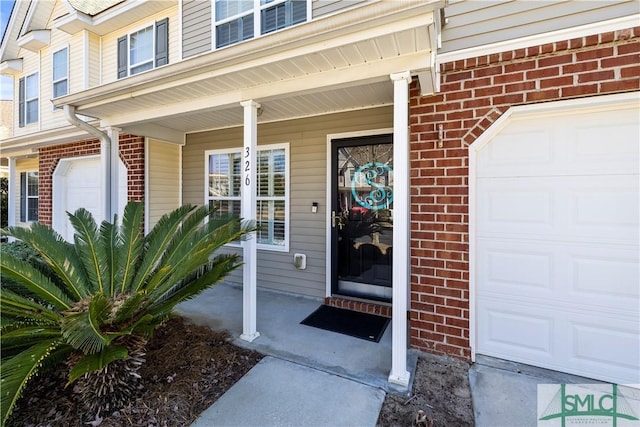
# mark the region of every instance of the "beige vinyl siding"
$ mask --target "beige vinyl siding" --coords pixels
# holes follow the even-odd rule
[[[16,159],[15,175],[10,181],[14,187],[15,200],[13,201],[14,217],[16,222],[15,226],[27,226],[31,223],[25,222],[20,222],[20,173],[25,172],[39,171],[39,163],[38,158],[23,158],[21,159]]]
[[[445,17],[447,21],[442,30],[442,46],[441,53],[510,40],[588,24],[597,23],[605,20],[638,14],[638,2],[633,0],[583,1],[491,1],[469,0],[451,0],[445,10]]]
[[[169,18],[169,63],[174,63],[180,61],[179,54],[180,56],[179,34],[178,7],[174,6],[154,15],[111,33],[102,37],[102,85],[117,80],[117,42],[118,38],[134,31],[139,30],[160,20],[165,18]]]
[[[180,201],[180,156],[181,146],[149,138],[147,152],[148,184],[148,191],[147,195],[149,202],[148,224],[150,230],[163,215],[179,207]]]
[[[100,66],[101,62],[100,53],[100,37],[94,34],[89,32],[87,35],[88,39],[86,42],[88,46],[88,88],[94,87],[100,85]]]
[[[337,12],[344,9],[352,7],[356,5],[367,3],[371,3],[371,0],[313,0],[312,5],[312,16],[314,19],[319,17]]]
[[[183,5],[183,15],[182,20],[183,24],[183,39],[182,44],[183,59],[203,53],[211,51],[212,47],[212,13],[210,1],[194,0],[184,0]]]
[[[322,298],[326,291],[326,220],[327,162],[326,155],[328,134],[386,128],[392,127],[392,107],[378,108],[258,125],[258,146],[289,142],[290,189],[289,198],[290,209],[289,216],[289,252],[258,250],[258,286]],[[205,150],[242,147],[242,127],[187,135],[187,143],[183,150],[183,203],[203,204],[205,196],[205,159],[204,154]],[[307,254],[307,270],[297,270],[293,265],[293,253]],[[229,282],[241,284],[242,272],[238,271],[227,278]],[[312,201],[320,205],[317,213],[311,213]]]

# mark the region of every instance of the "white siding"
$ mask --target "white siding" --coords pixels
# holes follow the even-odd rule
[[[147,161],[148,173],[148,191],[147,195],[149,202],[149,229],[151,229],[163,215],[179,207],[180,197],[180,166],[179,162],[181,147],[178,145],[156,140],[150,139],[148,141]]]
[[[445,10],[445,17],[447,21],[442,30],[442,46],[441,53],[490,44],[577,26],[595,23],[610,19],[627,16],[638,13],[638,2],[631,0],[619,0],[571,1],[557,0],[521,1],[451,0]]]
[[[157,14],[150,16],[144,20],[135,23],[102,37],[102,84],[108,83],[117,80],[117,39],[122,36],[134,31],[141,29],[155,22],[165,18],[169,18],[169,63],[174,63],[180,61],[179,38],[179,22],[178,7],[176,6],[167,9]]]
[[[326,154],[327,134],[392,127],[392,107],[378,108],[275,123],[258,125],[258,146],[263,145],[288,142],[290,146],[290,249],[287,253],[263,250],[258,250],[258,282],[259,286],[318,297],[324,297],[326,285],[325,267],[326,259],[325,225],[327,180],[326,173]],[[242,147],[242,127],[187,135],[187,145],[183,148],[183,189],[184,203],[192,203],[200,205],[204,202],[204,150]],[[297,270],[293,265],[293,253],[303,253],[307,255],[307,270]],[[241,283],[242,271],[237,271],[227,279],[232,282]],[[319,202],[318,213],[311,213],[311,202]]]

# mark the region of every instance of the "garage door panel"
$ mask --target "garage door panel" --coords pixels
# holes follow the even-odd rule
[[[640,155],[640,128],[638,124],[637,110],[630,109],[603,111],[571,116],[559,115],[555,117],[547,116],[538,120],[522,119],[515,119],[498,134],[494,137],[489,145],[477,154],[478,165],[476,172],[478,177],[501,177],[553,175],[595,175],[629,173],[637,173],[637,159]],[[611,149],[611,143],[615,143],[615,149]],[[560,145],[555,141],[563,141]]]
[[[543,360],[552,359],[554,321],[554,314],[552,310],[538,310],[534,316],[529,314],[530,308],[521,304],[511,304],[509,308],[505,308],[501,300],[486,298],[484,302],[484,306],[479,319],[479,339],[478,351],[498,355],[514,354],[521,358],[529,357],[535,354],[535,357]]]
[[[636,175],[621,175],[617,176],[590,177],[513,177],[509,179],[479,179],[477,191],[479,202],[477,213],[479,223],[483,225],[478,230],[479,236],[496,235],[518,238],[529,235],[533,236],[537,239],[564,240],[578,242],[625,243],[637,243],[637,231],[640,221],[640,186]]]
[[[475,175],[472,246],[475,250],[474,265],[477,353],[498,357],[617,383],[640,383],[640,115],[637,105],[623,104],[617,107],[610,104],[602,111],[556,110],[515,117],[515,113],[490,140],[475,152]]]
[[[477,268],[478,279],[485,285],[479,292],[488,292],[509,295],[520,295],[525,292],[532,296],[540,298],[547,298],[552,295],[553,261],[553,247],[546,250],[535,244],[526,246],[520,245],[507,241],[482,239],[478,243],[480,257]]]
[[[614,311],[620,316],[638,316],[638,307],[640,275],[638,248],[634,246],[624,247],[609,245],[595,245],[575,244],[558,241],[548,241],[516,239],[493,239],[481,238],[477,240],[478,260],[476,269],[477,281],[483,285],[478,290],[478,295],[498,295],[504,298],[521,298],[525,295],[530,302],[535,302],[541,306],[551,305],[560,310],[570,310],[581,306],[593,311],[603,313]]]

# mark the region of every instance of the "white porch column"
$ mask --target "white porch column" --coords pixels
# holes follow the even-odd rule
[[[111,142],[109,137],[100,139],[100,156],[103,194],[102,195],[103,200],[102,203],[103,206],[102,211],[103,219],[111,221],[111,194],[112,190],[111,183]]]
[[[8,158],[8,202],[7,200],[8,208],[8,226],[16,226],[16,201],[19,200],[19,194],[17,193],[17,189],[20,185],[15,185],[20,182],[16,172],[16,160],[14,157]]]
[[[108,197],[110,198],[109,215],[104,218],[110,222],[113,220],[114,214],[118,214],[120,219],[122,219],[123,212],[119,212],[119,150],[119,137],[121,129],[114,127],[108,127],[106,130],[111,142],[110,146],[109,165],[110,170],[109,177],[110,184]]]
[[[407,319],[409,271],[410,260],[409,241],[410,236],[409,193],[409,147],[408,124],[408,105],[410,73],[406,71],[389,75],[394,84],[393,139],[394,178],[393,237],[393,248],[394,252],[392,270],[392,365],[389,377],[389,382],[407,387],[410,379],[410,374],[407,369]]]
[[[256,189],[257,111],[261,105],[252,100],[240,102],[244,110],[244,143],[241,158],[242,181],[241,204],[241,212],[244,220],[256,221]],[[260,335],[256,328],[257,308],[257,242],[255,236],[250,236],[242,242],[243,252],[243,332],[239,338],[250,342],[256,339]]]

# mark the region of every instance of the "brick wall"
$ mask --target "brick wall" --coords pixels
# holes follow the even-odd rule
[[[410,304],[411,346],[431,353],[446,354],[468,360],[470,356],[469,339],[468,190],[468,147],[510,106],[629,91],[640,89],[640,27],[585,37],[446,63],[441,66],[442,79],[441,93],[421,98],[416,80],[412,83],[410,98],[411,192],[411,299]]]
[[[100,155],[100,142],[96,140],[87,140],[73,143],[41,148],[39,152],[39,222],[49,225],[52,225],[52,177],[60,159],[94,155]],[[121,135],[119,144],[120,156],[128,170],[128,199],[139,201],[144,200],[144,138],[131,135]]]

